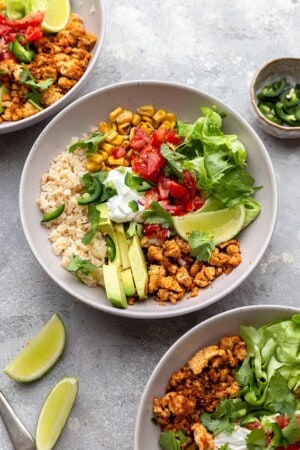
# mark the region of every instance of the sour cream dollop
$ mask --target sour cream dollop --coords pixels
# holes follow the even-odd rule
[[[137,192],[126,185],[125,182],[126,173],[133,170],[130,168],[118,168],[110,171],[104,183],[105,185],[109,184],[113,186],[116,190],[117,194],[109,199],[107,203],[109,211],[109,216],[111,220],[118,223],[122,223],[130,221],[136,218],[144,208],[143,205],[143,195],[138,194]],[[132,201],[137,201],[138,211],[133,211],[129,204]]]

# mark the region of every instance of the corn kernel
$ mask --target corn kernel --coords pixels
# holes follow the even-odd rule
[[[110,155],[115,149],[116,148],[112,145],[108,143],[104,142],[101,145],[101,149],[102,149]]]
[[[148,122],[152,124],[152,117],[145,115],[144,114],[141,118],[143,122]]]
[[[131,122],[133,115],[133,113],[132,112],[128,110],[124,110],[121,114],[117,116],[116,121],[118,124],[119,125],[125,123]]]
[[[125,158],[114,158],[113,156],[109,156],[108,159],[108,164],[112,165],[116,165],[120,166],[123,165],[124,159]]]
[[[137,108],[137,112],[142,116],[144,115],[152,117],[154,113],[154,107],[151,105],[144,105]]]
[[[128,135],[130,131],[131,127],[131,123],[130,122],[126,122],[118,125],[118,130],[121,135]]]
[[[166,111],[162,109],[159,109],[154,113],[153,118],[157,123],[161,122],[166,119],[167,115]]]
[[[105,139],[106,142],[110,142],[113,141],[118,134],[117,135],[117,131],[113,130],[111,130],[106,134]]]
[[[89,160],[95,163],[101,164],[103,161],[103,157],[102,155],[97,153],[98,154],[95,154],[89,155]]]
[[[152,133],[154,129],[152,125],[148,122],[142,122],[140,126],[140,128],[148,134],[151,134]]]
[[[116,136],[115,137],[110,143],[115,146],[121,146],[123,142],[124,139],[123,136],[120,135],[116,133]]]
[[[160,126],[162,128],[170,129],[174,129],[176,122],[174,121],[170,121],[166,120],[162,122]]]
[[[116,108],[111,112],[110,111],[109,118],[111,122],[115,122],[118,116],[123,112],[123,108],[120,107],[120,106]]]
[[[101,166],[102,165],[91,161],[87,161],[86,166],[87,171],[91,172],[95,172],[100,170]]]
[[[131,122],[133,126],[137,126],[140,122],[141,121],[141,117],[140,114],[134,113],[132,118]]]
[[[171,122],[176,122],[177,118],[174,113],[170,113],[168,112],[166,116],[166,120],[169,120]]]
[[[100,121],[98,125],[99,130],[104,134],[108,133],[110,130],[109,124],[106,122]]]

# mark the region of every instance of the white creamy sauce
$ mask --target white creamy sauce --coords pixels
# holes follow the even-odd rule
[[[247,447],[245,441],[247,434],[251,431],[247,429],[242,427],[240,427],[230,435],[224,434],[226,433],[221,433],[214,439],[216,447],[216,449],[227,443],[229,446],[231,450],[247,450]]]
[[[114,169],[110,171],[104,183],[105,184],[112,184],[116,190],[118,194],[110,198],[107,203],[109,211],[109,216],[112,221],[119,223],[130,221],[137,217],[144,208],[142,204],[143,195],[138,194],[135,190],[133,190],[125,184],[125,177],[127,172],[131,171],[131,168],[122,168],[120,169]],[[138,205],[139,209],[137,212],[134,212],[129,205],[129,202],[133,200],[136,201]]]

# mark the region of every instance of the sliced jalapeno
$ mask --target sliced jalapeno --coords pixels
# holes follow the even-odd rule
[[[274,82],[271,84],[266,86],[258,93],[257,97],[262,100],[265,99],[271,99],[280,95],[284,89],[286,85],[286,78],[284,77],[279,80]]]
[[[133,212],[137,212],[139,209],[139,208],[138,204],[136,200],[132,200],[128,202],[128,206],[130,207]]]
[[[115,244],[113,240],[109,234],[106,234],[104,237],[107,247],[107,253],[109,261],[109,262],[113,262],[115,258],[116,254],[116,248]]]
[[[102,185],[97,176],[93,177],[91,175],[91,180],[89,184],[88,185],[88,191],[82,194],[82,196],[77,199],[77,203],[80,205],[86,205],[93,202],[97,200],[100,195],[102,191]]]
[[[11,52],[19,61],[24,63],[28,63],[32,62],[35,56],[35,54],[32,50],[27,47],[27,48],[21,44],[18,40],[18,39],[13,40],[15,41],[8,43],[8,47]]]
[[[54,210],[49,212],[50,213],[45,214],[41,220],[41,223],[48,222],[57,218],[63,213],[65,206],[65,204],[62,204]]]
[[[142,178],[136,175],[135,175],[131,172],[127,172],[125,176],[125,184],[132,189],[136,190],[138,192],[143,192],[150,189],[153,186],[150,184]]]
[[[295,88],[290,88],[284,95],[284,96],[279,99],[283,102],[283,104],[285,109],[286,109],[297,106],[300,102],[300,97],[299,99],[296,93]]]
[[[275,107],[275,111],[278,117],[284,121],[286,123],[292,126],[298,126],[299,124],[295,114],[289,114],[285,113],[283,106],[284,106],[282,102],[276,102]]]

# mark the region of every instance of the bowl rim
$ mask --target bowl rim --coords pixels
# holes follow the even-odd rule
[[[292,131],[300,131],[300,125],[295,127],[294,126],[290,126],[277,124],[271,121],[265,116],[262,113],[257,106],[255,91],[255,86],[258,78],[265,69],[274,63],[279,62],[287,60],[298,61],[300,64],[300,58],[294,57],[283,57],[281,58],[276,58],[268,61],[259,68],[254,75],[251,81],[250,88],[250,94],[252,106],[259,117],[272,128],[276,130],[280,130],[288,133],[292,133]]]
[[[80,104],[86,102],[93,97],[112,90],[137,85],[141,87],[147,86],[172,87],[188,90],[195,94],[202,94],[213,103],[217,101],[225,106],[228,112],[242,123],[245,128],[261,145],[269,173],[273,175],[270,179],[274,205],[270,219],[271,226],[266,234],[264,242],[256,256],[248,267],[244,270],[239,279],[232,282],[229,287],[208,299],[203,307],[199,302],[183,311],[174,309],[166,312],[163,308],[153,311],[141,311],[133,310],[129,308],[125,309],[114,308],[108,302],[104,305],[95,305],[93,301],[86,296],[75,296],[80,301],[100,311],[115,315],[137,319],[162,319],[180,316],[204,309],[220,300],[229,294],[239,286],[256,267],[263,256],[268,246],[274,232],[277,218],[278,202],[278,192],[275,174],[271,158],[262,141],[254,129],[250,126],[246,120],[242,117],[229,106],[222,101],[196,88],[173,82],[153,80],[132,80],[130,81],[125,81],[99,88],[80,97],[58,113],[47,125],[38,136],[31,149],[24,164],[19,187],[19,207],[21,223],[26,239],[33,254],[40,265],[51,279],[66,292],[70,295],[74,297],[74,292],[68,285],[47,270],[47,263],[41,258],[32,238],[26,222],[26,208],[24,207],[26,187],[25,186],[27,170],[30,165],[31,161],[35,156],[36,151],[46,134],[66,115]]]
[[[21,121],[5,121],[0,124],[0,135],[8,134],[14,132],[30,127],[44,120],[49,119],[51,120],[55,114],[59,112],[70,103],[74,96],[80,93],[84,83],[89,79],[98,60],[103,46],[106,30],[106,16],[104,4],[104,0],[93,0],[97,5],[101,24],[97,41],[92,50],[92,57],[83,75],[77,82],[61,99],[39,112],[33,115],[20,120]]]
[[[227,310],[210,317],[195,325],[175,340],[158,361],[147,380],[146,384],[141,395],[137,410],[134,431],[134,450],[139,450],[138,445],[138,440],[142,424],[143,414],[143,405],[146,403],[148,392],[151,388],[153,383],[159,374],[165,363],[173,353],[175,349],[185,342],[192,338],[193,335],[198,333],[199,330],[210,326],[214,326],[214,322],[224,319],[229,319],[233,316],[241,315],[241,316],[257,311],[258,316],[262,316],[266,313],[272,311],[285,314],[300,314],[300,307],[291,306],[279,304],[261,304],[257,305],[248,305]],[[200,342],[199,344],[199,351],[202,347]],[[186,356],[187,361],[190,356]],[[194,354],[197,350],[193,350]],[[170,372],[169,377],[172,376]]]

